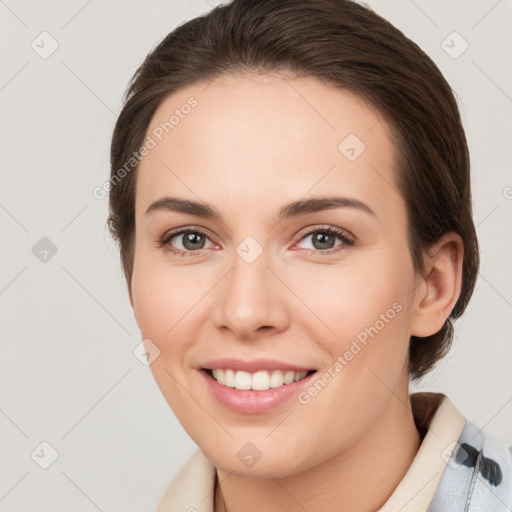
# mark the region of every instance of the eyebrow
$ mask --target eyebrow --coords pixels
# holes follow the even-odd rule
[[[376,216],[375,212],[365,203],[353,198],[334,196],[323,196],[306,199],[296,201],[283,206],[280,210],[278,216],[278,222],[291,218],[340,207],[347,208],[354,208],[367,213],[373,216]],[[187,214],[199,217],[218,220],[224,222],[222,216],[209,204],[176,197],[164,197],[152,203],[147,209],[145,214],[149,214],[160,211],[169,211]]]

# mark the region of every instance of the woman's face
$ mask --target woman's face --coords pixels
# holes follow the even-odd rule
[[[251,476],[285,476],[313,466],[349,449],[397,406],[398,400],[407,400],[407,365],[409,336],[414,333],[414,309],[417,283],[406,238],[406,207],[394,180],[394,148],[387,123],[359,97],[309,78],[293,79],[261,75],[242,78],[224,77],[207,86],[203,83],[188,87],[167,98],[156,111],[147,133],[152,140],[138,170],[136,194],[136,238],[131,297],[134,313],[149,352],[160,352],[150,367],[163,395],[187,432],[217,467]],[[303,380],[281,385],[291,368],[317,371]],[[170,198],[210,205],[213,216],[190,206],[180,210]],[[250,370],[242,373],[224,372],[224,385],[216,381],[203,369],[216,367],[226,370]],[[266,390],[233,389],[233,378],[237,387],[272,387]],[[304,208],[285,206],[304,201]],[[189,232],[169,236],[183,228]]]

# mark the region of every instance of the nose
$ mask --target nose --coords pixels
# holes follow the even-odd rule
[[[217,290],[216,306],[213,317],[214,324],[217,328],[231,333],[234,338],[245,341],[255,340],[260,337],[267,337],[274,333],[281,332],[287,328],[289,321],[289,313],[286,306],[286,289],[276,275],[276,271],[270,268],[267,255],[264,251],[255,261],[249,262],[235,252],[232,268],[224,278]]]

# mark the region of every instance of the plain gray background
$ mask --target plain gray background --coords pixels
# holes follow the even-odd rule
[[[150,371],[132,353],[141,340],[130,306],[116,248],[105,227],[108,200],[96,200],[91,192],[109,178],[108,154],[111,134],[128,81],[149,50],[177,25],[215,6],[213,0],[122,1],[78,0],[43,2],[32,0],[0,0],[1,73],[0,77],[2,186],[0,190],[1,246],[0,303],[1,311],[0,424],[1,430],[0,507],[1,511],[153,511],[167,485],[196,448],[163,399]],[[438,65],[458,96],[471,151],[475,220],[481,246],[482,266],[476,290],[464,318],[456,323],[456,336],[451,354],[419,386],[412,387],[445,392],[465,416],[507,444],[512,444],[512,324],[512,240],[510,229],[512,203],[511,144],[512,83],[510,54],[512,2],[508,0],[392,0],[366,2],[421,46]],[[42,442],[50,443],[58,457],[46,470],[40,466],[51,462],[52,449]]]

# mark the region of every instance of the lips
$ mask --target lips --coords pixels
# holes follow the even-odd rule
[[[270,371],[275,370],[299,372],[310,372],[317,369],[313,367],[290,363],[283,361],[263,358],[250,360],[245,360],[234,358],[222,358],[208,361],[199,365],[198,369],[210,370],[219,369],[231,369],[235,371],[243,371],[253,373],[262,370]]]
[[[215,379],[212,374],[213,370],[209,370],[204,368],[198,368],[198,373],[201,380],[217,402],[224,407],[243,414],[263,414],[279,407],[292,406],[294,402],[291,400],[295,397],[310,384],[315,377],[316,371],[313,370],[304,377],[298,380],[272,388],[262,390],[246,389],[242,390],[222,384]],[[241,374],[245,370],[240,370]],[[216,369],[217,372],[222,370]]]

